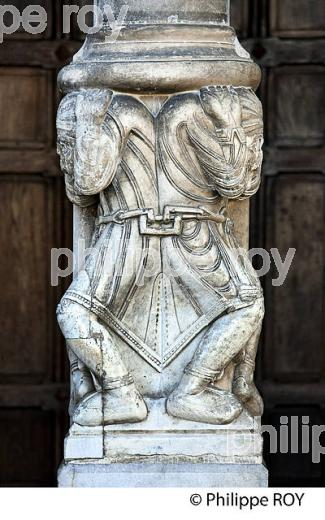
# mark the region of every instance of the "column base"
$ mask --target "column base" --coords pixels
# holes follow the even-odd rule
[[[263,464],[193,464],[189,463],[177,464],[153,463],[128,463],[124,464],[84,463],[68,462],[62,464],[58,473],[58,481],[59,487],[92,488],[182,488],[190,487],[195,488],[219,488],[268,487],[268,472]]]
[[[193,487],[267,487],[268,483],[267,471],[263,464],[262,451],[262,440],[260,418],[253,418],[245,411],[231,424],[218,426],[181,420],[171,417],[166,413],[165,400],[147,400],[149,412],[147,420],[139,423],[90,428],[73,425],[65,441],[65,461],[59,469],[58,481],[60,487]]]
[[[227,425],[214,425],[187,421],[170,417],[166,412],[164,399],[156,400],[147,399],[147,403],[149,411],[148,418],[140,423],[130,424],[119,424],[102,427],[83,427],[76,425],[72,426],[66,438],[64,457],[66,462],[74,462],[79,463],[86,462],[114,464],[149,463],[176,464],[195,463],[230,464],[262,464],[262,440],[260,418],[252,418],[245,410],[237,420]]]

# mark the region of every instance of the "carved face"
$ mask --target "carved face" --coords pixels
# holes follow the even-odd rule
[[[263,153],[262,148],[264,143],[263,134],[252,135],[254,136],[247,135],[248,155],[247,166],[253,174],[259,174],[261,171],[263,159]]]
[[[75,141],[75,137],[69,132],[65,130],[60,130],[59,128],[58,132],[57,147],[57,151],[60,157],[60,162],[63,173],[68,175],[72,175],[74,167],[74,159]]]
[[[74,167],[74,154],[76,138],[76,105],[77,93],[70,93],[62,101],[59,107],[57,118],[57,151],[60,157],[61,167],[63,174],[72,175]]]

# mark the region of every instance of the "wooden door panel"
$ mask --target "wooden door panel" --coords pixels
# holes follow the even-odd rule
[[[279,406],[266,413],[264,419],[266,424],[272,425],[275,429],[277,433],[278,445],[277,453],[270,454],[271,447],[269,434],[267,432],[264,437],[265,445],[265,458],[270,474],[270,486],[287,486],[288,482],[295,486],[317,486],[321,484],[323,480],[323,472],[322,465],[313,462],[313,456],[315,457],[317,453],[305,449],[313,445],[313,427],[324,424],[325,418],[320,406]],[[288,448],[291,444],[291,438],[294,453],[289,453]],[[280,427],[282,427],[282,443],[279,442],[280,434]],[[298,437],[295,436],[298,429]],[[286,447],[286,437],[288,442]]]
[[[52,79],[49,73],[39,68],[12,67],[14,68],[1,67],[0,70],[0,117],[1,121],[0,130],[0,148],[40,148],[48,145],[52,137],[52,108],[51,104],[52,98]]]
[[[12,34],[4,35],[4,39],[15,40],[41,40],[50,38],[52,36],[53,30],[54,11],[53,6],[54,2],[50,0],[38,0],[33,4],[28,0],[16,0],[12,4],[8,3],[7,5],[12,5],[18,9],[21,14],[24,10],[32,5],[40,6],[46,11],[47,15],[47,22],[46,29],[42,33],[36,34],[32,34],[24,29],[22,24],[18,31],[16,31]],[[4,17],[4,25],[10,27],[12,23],[12,15],[8,13]]]
[[[269,104],[268,108],[269,118],[269,137],[278,147],[313,147],[323,145],[325,136],[325,66],[284,66],[273,69],[270,74],[269,85]]]
[[[55,486],[57,468],[62,458],[64,436],[67,429],[68,375],[65,346],[56,322],[55,308],[69,280],[60,281],[59,287],[50,287],[50,252],[52,247],[71,247],[71,208],[66,199],[55,146],[55,111],[58,101],[56,82],[57,70],[70,56],[60,50],[60,30],[53,31],[54,12],[58,15],[61,2],[45,2],[49,10],[49,24],[47,33],[30,38],[40,40],[28,43],[29,35],[16,34],[0,47],[6,67],[0,65],[0,115],[2,124],[0,130],[0,211],[1,215],[0,238],[0,281],[2,288],[0,311],[2,333],[0,343],[0,424],[6,428],[0,427],[0,486]],[[56,33],[58,40],[49,40]]]
[[[2,288],[2,296],[0,303],[1,348],[0,353],[0,382],[20,382],[22,377],[31,382],[41,381],[49,378],[51,371],[51,352],[52,338],[48,338],[49,322],[54,322],[53,307],[49,305],[48,293],[50,284],[49,274],[51,244],[53,240],[53,183],[44,177],[16,176],[0,176],[0,249],[7,253],[0,256],[0,284]]]
[[[302,175],[282,174],[266,179],[266,206],[265,211],[267,215],[266,232],[266,250],[277,249],[283,260],[291,247],[296,250],[292,265],[282,286],[272,286],[271,280],[278,278],[278,271],[274,264],[267,277],[266,296],[267,309],[265,329],[265,343],[263,361],[263,379],[271,380],[275,383],[280,381],[285,383],[319,381],[324,377],[325,367],[323,324],[323,301],[325,250],[323,241],[325,206],[325,182],[324,176],[310,173]]]
[[[24,408],[20,409],[12,409],[0,409],[0,425],[6,424],[6,428],[0,428],[0,482],[2,486],[42,486],[51,485],[54,479],[55,457],[55,452],[52,447],[55,441],[55,417],[53,412],[42,410]]]
[[[233,26],[236,30],[238,37],[247,37],[249,30],[249,0],[232,0],[231,5],[231,15],[230,20],[231,26]]]
[[[289,38],[294,38],[298,37],[307,38],[325,36],[324,0],[272,0],[269,2],[271,25],[271,35]]]
[[[324,179],[325,169],[324,82],[325,4],[322,0],[254,1],[259,18],[252,23],[256,38],[244,41],[244,45],[253,52],[263,69],[263,81],[260,91],[265,113],[265,155],[263,188],[252,203],[251,246],[264,248],[269,252],[271,248],[277,248],[284,259],[289,248],[298,249],[284,286],[274,288],[271,281],[279,276],[275,268],[262,280],[266,298],[266,319],[259,354],[257,380],[265,401],[264,424],[280,428],[280,416],[309,415],[312,424],[325,424],[324,404],[325,380],[323,307],[324,293]],[[265,455],[270,474],[271,485],[290,486],[325,486],[324,455],[318,464],[312,464],[312,452],[269,453],[269,443],[265,443]]]

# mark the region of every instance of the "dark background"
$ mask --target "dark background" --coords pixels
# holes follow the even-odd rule
[[[55,115],[59,97],[56,87],[57,72],[80,47],[82,37],[75,28],[70,38],[60,33],[62,1],[38,0],[48,10],[49,22],[47,32],[34,37],[21,32],[8,37],[0,47],[0,419],[0,486],[55,486],[57,467],[62,458],[63,440],[67,428],[68,370],[64,343],[56,326],[55,307],[65,287],[52,288],[50,284],[50,249],[71,246],[72,212],[65,195],[55,150]],[[266,140],[263,187],[252,203],[251,247],[278,248],[283,258],[291,247],[298,249],[293,266],[283,287],[272,287],[271,280],[277,277],[276,269],[264,278],[267,311],[258,364],[257,379],[266,403],[264,423],[279,426],[280,416],[309,416],[311,425],[325,424],[325,352],[323,339],[325,164],[325,0],[232,0],[233,23],[243,43],[263,68],[263,80],[259,93],[265,108]],[[325,486],[324,456],[320,464],[312,464],[311,454],[269,454],[266,441],[265,457],[270,473],[270,485],[289,486]],[[11,2],[21,10],[32,2],[15,0]]]

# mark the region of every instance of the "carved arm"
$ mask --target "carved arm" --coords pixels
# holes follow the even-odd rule
[[[262,133],[262,114],[260,103],[252,91],[223,86],[202,88],[199,96],[205,117],[196,117],[193,125],[189,127],[189,136],[195,149],[197,158],[203,171],[220,195],[230,199],[246,198],[254,194],[258,189],[260,182],[260,172],[262,160],[261,148],[262,140],[258,138]]]
[[[109,109],[112,98],[112,91],[97,89],[88,89],[77,93],[68,95],[61,103],[58,115],[58,150],[61,157],[61,165],[65,175],[67,193],[70,200],[80,206],[87,206],[93,204],[97,194],[106,189],[113,180],[120,158],[124,140],[119,127],[109,113]]]

